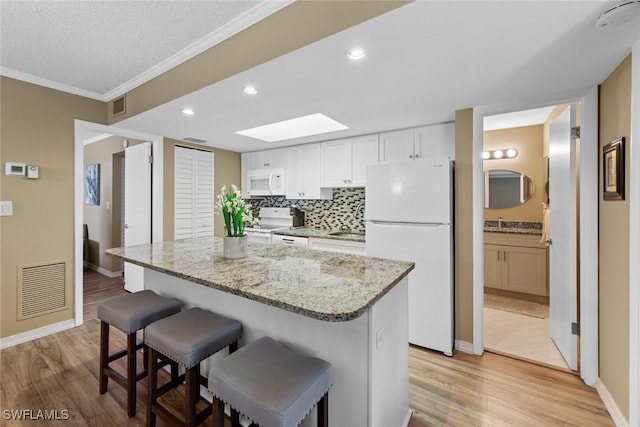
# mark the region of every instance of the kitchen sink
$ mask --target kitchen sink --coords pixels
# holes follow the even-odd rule
[[[342,231],[337,231],[329,233],[328,234],[332,236],[336,236],[354,238],[358,238],[363,237],[365,236],[365,232],[356,231],[350,230],[340,230]]]

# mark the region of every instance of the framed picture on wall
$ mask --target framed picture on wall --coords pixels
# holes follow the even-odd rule
[[[624,168],[625,164],[624,153],[624,147],[625,137],[615,140],[603,147],[603,200],[625,200],[624,185]]]
[[[90,164],[86,165],[85,172],[85,204],[92,205],[100,205],[100,164]]]

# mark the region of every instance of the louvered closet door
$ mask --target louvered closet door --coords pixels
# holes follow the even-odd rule
[[[214,198],[213,183],[213,166],[214,158],[213,153],[181,147],[175,147],[175,171],[174,236],[176,240],[190,238],[212,236],[213,232]]]

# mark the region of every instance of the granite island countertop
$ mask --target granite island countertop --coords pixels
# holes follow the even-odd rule
[[[352,233],[348,235],[338,235],[332,233],[347,232],[346,230],[332,229],[321,229],[302,226],[304,227],[291,227],[287,229],[279,229],[272,231],[273,234],[284,235],[299,237],[308,237],[337,240],[341,240],[359,242],[365,243],[365,236],[364,232],[356,234]]]
[[[222,238],[205,238],[163,242],[127,247],[108,249],[106,253],[137,265],[216,289],[313,318],[326,321],[347,321],[357,318],[389,291],[415,267],[414,263],[280,246],[248,242],[248,257],[236,260],[222,258]]]

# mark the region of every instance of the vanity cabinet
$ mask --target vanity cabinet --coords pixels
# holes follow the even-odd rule
[[[365,187],[365,172],[367,166],[378,164],[378,135],[367,135],[334,141],[323,142],[321,146],[322,180],[322,187],[336,188],[343,187]]]
[[[548,296],[548,275],[547,248],[539,241],[541,236],[533,235],[524,235],[504,233],[484,233],[484,287],[543,296]]]

